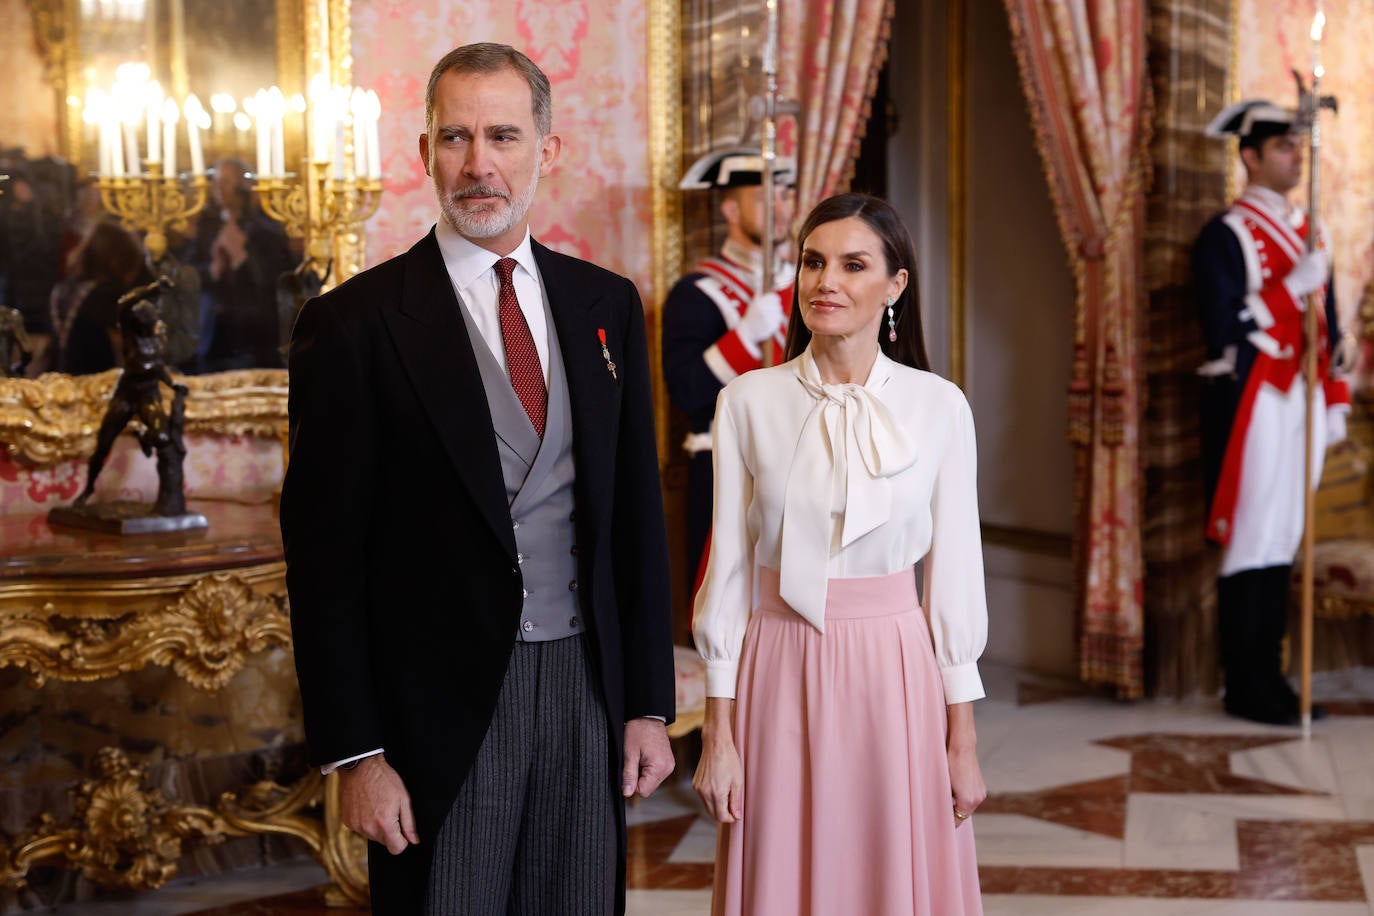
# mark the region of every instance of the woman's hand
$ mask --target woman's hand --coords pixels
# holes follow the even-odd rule
[[[742,767],[732,734],[734,699],[712,697],[707,699],[707,708],[702,730],[702,755],[693,779],[693,786],[711,816],[721,823],[732,823],[740,819],[743,813]]]
[[[987,793],[976,754],[976,736],[973,723],[972,703],[951,704],[948,708],[949,738],[947,750],[953,801],[953,816],[957,827],[969,818],[986,798]]]

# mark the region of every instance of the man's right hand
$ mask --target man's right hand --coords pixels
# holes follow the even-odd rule
[[[757,296],[747,308],[736,329],[740,336],[752,343],[757,344],[774,336],[781,330],[785,316],[780,296],[775,291]]]
[[[339,778],[341,818],[347,828],[370,840],[383,844],[393,856],[419,842],[409,796],[401,779],[381,753],[363,759],[355,768],[338,770]]]
[[[1330,257],[1325,251],[1317,250],[1304,255],[1284,279],[1283,282],[1289,293],[1296,298],[1300,298],[1317,290],[1327,281],[1330,271]]]

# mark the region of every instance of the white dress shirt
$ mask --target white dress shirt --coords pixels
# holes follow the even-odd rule
[[[484,341],[504,371],[508,372],[504,343],[499,320],[499,281],[494,265],[502,257],[464,238],[441,218],[436,224],[436,237],[455,292],[478,328]],[[546,298],[532,250],[528,229],[520,245],[508,256],[517,262],[512,279],[519,305],[531,332],[547,386],[549,381],[549,331],[544,304]]]
[[[960,389],[938,376],[901,365],[879,353],[866,384],[824,384],[809,349],[795,361],[742,375],[721,390],[715,420],[715,505],[710,556],[694,613],[694,637],[707,666],[707,696],[734,698],[742,643],[756,597],[754,571],[757,565],[779,570],[782,599],[823,633],[828,578],[881,576],[912,569],[924,558],[925,581],[921,593],[948,704],[975,700],[985,695],[976,664],[986,644],[987,616],[976,486],[976,449],[971,411]]]

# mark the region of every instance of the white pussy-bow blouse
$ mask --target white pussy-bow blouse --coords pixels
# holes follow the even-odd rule
[[[976,450],[971,412],[960,389],[940,377],[898,364],[879,353],[866,384],[825,384],[809,350],[784,365],[748,373],[729,383],[719,396],[715,425],[715,509],[710,557],[694,613],[694,637],[707,666],[707,696],[734,697],[743,635],[755,602],[755,565],[778,570],[781,598],[823,633],[828,579],[889,575],[926,560],[922,598],[949,704],[984,696],[976,662],[986,643],[986,609],[976,489]]]

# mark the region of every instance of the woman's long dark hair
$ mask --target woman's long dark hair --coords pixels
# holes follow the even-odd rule
[[[798,234],[798,268],[785,346],[785,358],[789,360],[799,356],[806,348],[813,336],[802,320],[800,289],[801,252],[810,234],[822,224],[853,217],[863,220],[882,241],[888,277],[905,268],[908,273],[908,283],[894,305],[897,336],[896,342],[889,341],[889,327],[885,316],[879,327],[878,338],[882,352],[893,360],[921,370],[929,370],[920,311],[915,250],[909,234],[897,213],[887,202],[867,194],[847,193],[824,199],[808,215]]]

